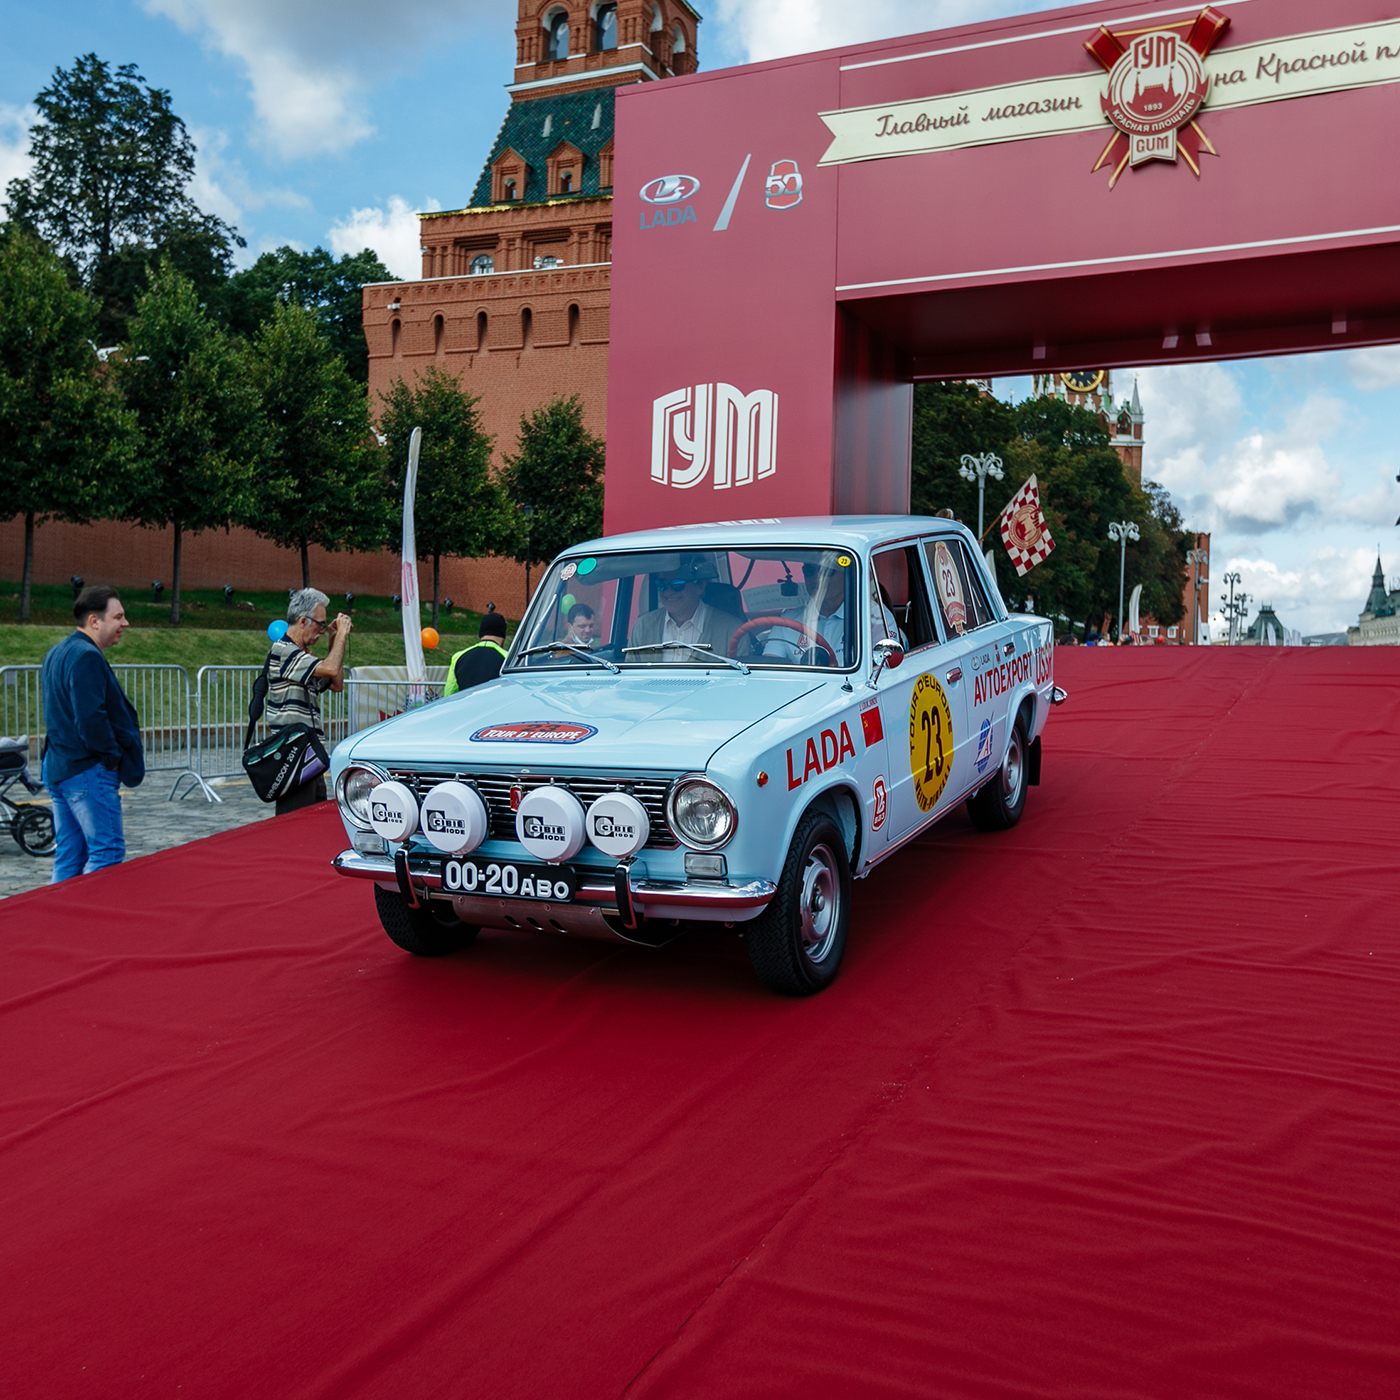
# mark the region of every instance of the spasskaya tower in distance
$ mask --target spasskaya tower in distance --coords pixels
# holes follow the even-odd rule
[[[368,285],[362,290],[372,412],[391,383],[432,363],[457,375],[465,388],[479,396],[485,429],[496,437],[494,464],[515,450],[520,418],[558,395],[580,394],[590,430],[605,433],[612,213],[614,94],[618,86],[696,72],[698,13],[682,0],[570,0],[518,0],[517,57],[506,115],[465,208],[421,214],[422,274],[420,280]]]

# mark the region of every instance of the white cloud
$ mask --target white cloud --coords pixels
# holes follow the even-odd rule
[[[403,58],[424,49],[443,31],[463,32],[473,24],[500,25],[501,9],[487,0],[403,0],[387,10],[380,0],[340,0],[331,8],[321,0],[141,0],[146,11],[173,20],[184,32],[200,36],[209,46],[241,63],[246,71],[262,140],[280,158],[293,159],[343,152],[375,130],[365,116],[376,80],[396,69]]]
[[[759,61],[833,47],[922,32],[997,17],[1051,8],[1058,0],[921,0],[870,0],[854,5],[844,0],[718,0],[716,19],[737,36],[750,61]]]
[[[10,180],[27,176],[31,167],[28,151],[29,143],[29,130],[38,113],[32,106],[21,107],[0,103],[0,199]]]
[[[1343,358],[1349,377],[1354,385],[1363,391],[1370,392],[1400,386],[1400,344],[1345,352]]]
[[[1376,556],[1366,548],[1320,547],[1312,550],[1291,568],[1280,568],[1272,559],[1241,554],[1215,560],[1219,581],[1227,571],[1239,572],[1241,579],[1240,589],[1250,596],[1249,616],[1251,620],[1263,605],[1273,605],[1283,625],[1300,631],[1305,635],[1343,630],[1354,624],[1368,593]],[[1215,592],[1224,593],[1223,585]]]
[[[390,197],[386,207],[358,208],[332,226],[328,235],[331,250],[338,255],[356,253],[367,247],[373,249],[383,263],[399,278],[417,278],[421,267],[421,244],[417,210],[398,195]],[[435,199],[422,206],[428,212],[441,207]]]

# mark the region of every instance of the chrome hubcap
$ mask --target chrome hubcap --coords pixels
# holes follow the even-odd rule
[[[836,861],[830,847],[819,843],[809,854],[803,874],[800,904],[800,935],[804,953],[814,962],[821,962],[829,953],[838,928],[840,896]]]
[[[1018,800],[1023,778],[1023,755],[1020,735],[1018,731],[1013,731],[1007,755],[1001,771],[1003,793],[1008,806],[1014,806]]]

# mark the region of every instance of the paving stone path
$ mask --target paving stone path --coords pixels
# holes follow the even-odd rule
[[[123,825],[129,859],[273,816],[274,808],[258,799],[245,779],[234,779],[215,785],[222,802],[208,802],[198,791],[178,801],[167,801],[174,774],[154,773],[137,790],[122,789]],[[52,871],[52,860],[31,858],[5,833],[0,830],[0,898],[49,883]],[[10,794],[18,800],[48,802],[47,793],[29,800],[16,785]]]

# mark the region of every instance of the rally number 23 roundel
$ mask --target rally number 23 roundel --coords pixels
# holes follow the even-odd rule
[[[916,798],[921,811],[928,812],[935,806],[949,779],[954,751],[954,737],[950,709],[944,691],[932,675],[927,673],[920,676],[914,686],[910,706],[909,731],[910,761]]]

